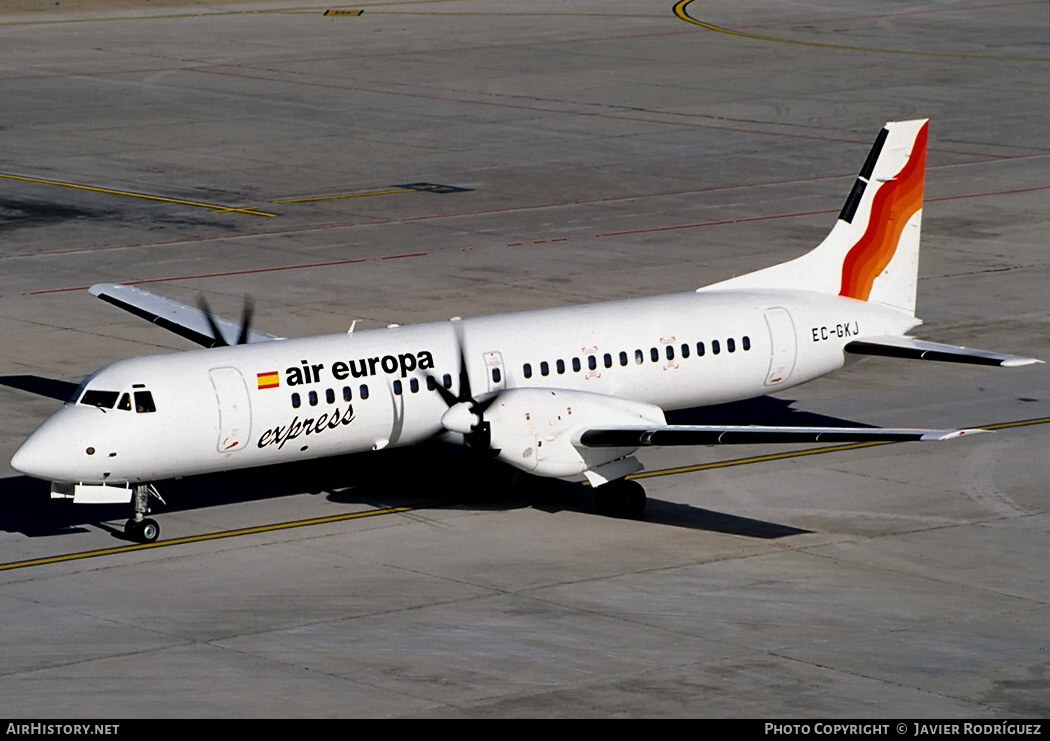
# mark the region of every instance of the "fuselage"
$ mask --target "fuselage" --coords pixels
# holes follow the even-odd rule
[[[74,399],[38,428],[13,458],[12,466],[28,474],[61,483],[140,483],[173,477],[420,443],[447,432],[440,421],[449,406],[434,386],[459,394],[461,355],[473,395],[510,389],[547,388],[581,391],[651,404],[666,410],[744,399],[795,386],[843,366],[845,343],[866,336],[903,333],[920,322],[908,314],[873,303],[803,291],[703,291],[382,329],[131,358],[104,367],[86,379]]]

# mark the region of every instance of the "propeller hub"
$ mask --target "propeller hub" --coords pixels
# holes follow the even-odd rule
[[[444,428],[452,432],[460,433],[466,435],[470,434],[480,422],[479,416],[472,411],[472,404],[468,402],[461,402],[451,406],[442,416],[441,423]]]

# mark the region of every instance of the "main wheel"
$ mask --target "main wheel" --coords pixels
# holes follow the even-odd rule
[[[647,502],[647,498],[643,487],[636,482],[623,479],[612,482],[596,489],[594,494],[596,511],[602,515],[622,518],[639,519],[643,516]]]
[[[623,516],[632,519],[641,519],[644,514],[647,502],[647,497],[643,487],[635,481],[625,481],[624,503]]]

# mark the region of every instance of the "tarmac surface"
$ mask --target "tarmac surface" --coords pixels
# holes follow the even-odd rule
[[[257,329],[292,336],[582,302],[682,291],[803,254],[827,234],[876,133],[886,120],[931,118],[919,303],[921,337],[1049,359],[1050,27],[1046,2],[645,2],[622,0],[551,2],[176,3],[147,6],[80,0],[30,14],[25,3],[0,3],[0,399],[4,422],[0,437],[0,716],[24,718],[255,717],[536,717],[1045,718],[1050,712],[1049,462],[1050,373],[1045,365],[1005,370],[873,358],[781,396],[692,414],[736,424],[836,420],[892,426],[1001,426],[997,433],[941,444],[885,445],[809,453],[818,446],[645,450],[650,508],[642,522],[596,516],[587,488],[553,481],[514,487],[506,472],[455,451],[395,451],[304,466],[162,483],[161,544],[143,549],[122,539],[127,507],[78,507],[48,500],[48,487],[5,467],[18,445],[84,375],[116,358],[190,348],[189,343],[88,296],[93,282],[130,282],[189,304],[202,294],[218,312],[236,320],[245,294],[255,298]]]

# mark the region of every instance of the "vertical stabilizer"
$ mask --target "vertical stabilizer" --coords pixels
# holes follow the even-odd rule
[[[809,290],[880,303],[914,315],[915,307],[928,128],[927,120],[887,123],[878,136],[829,235],[817,248],[797,259],[700,289],[728,289],[771,288]]]

